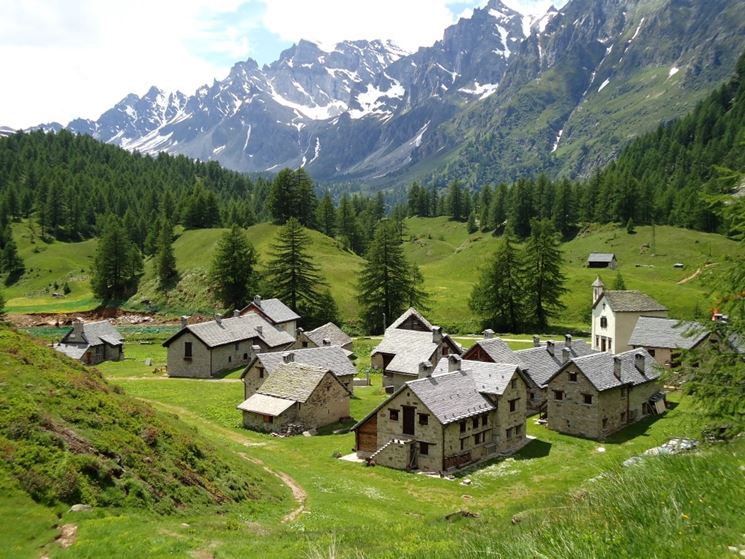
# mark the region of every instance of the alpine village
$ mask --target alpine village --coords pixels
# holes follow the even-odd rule
[[[745,557],[745,6],[738,0],[571,0],[536,17],[523,15],[498,0],[485,0],[445,30],[434,44],[409,53],[384,40],[352,40],[329,46],[303,39],[262,68],[250,58],[190,95],[153,88],[144,95],[130,94],[98,118],[0,130],[0,557],[17,558],[615,558],[731,558]]]

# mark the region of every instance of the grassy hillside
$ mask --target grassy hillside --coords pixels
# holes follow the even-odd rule
[[[591,284],[598,273],[610,289],[617,273],[607,270],[589,270],[584,265],[589,252],[607,251],[616,253],[627,289],[642,289],[670,308],[671,316],[688,319],[697,315],[706,316],[715,303],[708,294],[709,279],[717,272],[717,265],[739,250],[736,243],[722,236],[666,226],[656,226],[656,253],[652,254],[652,227],[637,227],[637,234],[628,234],[623,227],[593,226],[563,245],[568,292],[564,299],[567,309],[557,322],[557,328],[587,329],[589,322]],[[420,266],[431,298],[428,316],[451,331],[476,332],[480,329],[479,321],[468,309],[468,300],[480,269],[495,250],[498,239],[487,233],[467,234],[465,223],[439,218],[411,218],[406,220],[405,250],[408,257]],[[37,239],[29,225],[15,224],[16,237],[28,271],[18,283],[6,290],[9,312],[55,312],[85,310],[99,305],[90,292],[87,274],[96,242],[47,244]],[[131,309],[156,311],[169,315],[199,312],[210,313],[220,307],[212,298],[207,282],[207,273],[216,244],[224,229],[204,229],[183,231],[173,244],[181,279],[177,287],[165,294],[158,289],[152,260],[147,262],[139,290],[125,306]],[[314,231],[308,231],[312,241],[311,251],[329,284],[345,322],[357,320],[355,285],[362,258],[339,248],[334,240]],[[248,229],[247,234],[258,250],[262,265],[266,265],[278,227],[271,224],[259,224]],[[60,288],[67,280],[73,291],[65,298],[53,298],[55,280]],[[679,283],[692,275],[701,267],[702,272],[690,281]],[[677,262],[685,264],[681,270],[672,266]]]
[[[568,292],[564,298],[567,309],[557,323],[561,328],[588,329],[591,300],[591,284],[599,272],[608,288],[612,288],[617,273],[609,270],[592,270],[584,267],[589,252],[615,252],[619,262],[618,272],[622,273],[627,289],[643,290],[669,307],[671,316],[689,319],[697,313],[705,316],[714,304],[708,293],[707,278],[716,273],[716,265],[738,250],[738,244],[722,236],[666,226],[656,227],[656,255],[643,246],[651,244],[652,227],[638,227],[636,234],[629,235],[624,228],[603,225],[582,233],[563,246]],[[406,243],[406,251],[409,257],[420,265],[425,281],[426,290],[432,294],[430,318],[452,330],[476,332],[479,327],[478,320],[470,312],[467,306],[472,287],[479,275],[479,269],[492,254],[498,240],[489,233],[466,234],[465,224],[453,222],[444,217],[434,218],[409,218],[406,223],[411,240]],[[709,263],[713,264],[694,279],[683,284],[678,283]],[[678,262],[685,264],[683,269],[672,268]]]
[[[59,512],[78,502],[100,508],[116,508],[165,513],[210,507],[215,511],[235,505],[263,501],[281,504],[283,492],[278,484],[260,469],[223,451],[175,420],[124,394],[120,388],[112,386],[94,369],[84,367],[23,335],[2,325],[0,333],[0,485],[5,489],[0,498],[0,511],[5,511],[16,501],[45,523],[48,516],[43,509],[31,505],[31,501]]]

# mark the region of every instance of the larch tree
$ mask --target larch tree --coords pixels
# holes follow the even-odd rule
[[[98,243],[92,271],[91,284],[94,294],[98,297],[105,300],[121,300],[131,295],[136,288],[137,282],[142,270],[142,258],[139,251],[130,238],[120,219],[115,216],[111,216],[104,222],[101,236]]]
[[[514,245],[512,237],[506,234],[501,240],[495,253],[482,271],[479,281],[473,288],[469,302],[469,308],[484,319],[484,326],[488,326],[497,330],[515,332],[519,331],[523,322],[526,299],[525,286],[525,268],[522,255]]]
[[[318,288],[325,284],[320,275],[318,266],[314,263],[307,250],[311,241],[299,220],[293,217],[289,219],[279,232],[276,242],[272,246],[272,257],[267,266],[267,282],[271,287],[273,294],[299,314],[306,314],[313,315],[318,307],[321,300],[321,295]]]
[[[548,319],[557,315],[564,307],[561,298],[567,290],[564,286],[565,277],[561,271],[563,260],[558,235],[551,221],[547,219],[532,219],[531,224],[531,233],[526,245],[526,281],[527,315],[531,317],[538,328],[545,328],[548,323]]]
[[[236,309],[241,308],[249,299],[257,284],[256,266],[258,259],[255,249],[239,226],[235,225],[219,239],[210,270],[209,276],[217,297],[225,307]]]
[[[427,298],[421,287],[421,275],[416,267],[408,263],[403,252],[399,231],[393,221],[383,220],[378,224],[366,255],[366,260],[360,275],[358,285],[358,299],[361,309],[360,315],[365,329],[371,333],[381,332],[385,323],[391,321],[409,306],[423,306]]]
[[[176,261],[173,249],[173,242],[172,225],[165,217],[162,221],[162,229],[158,243],[158,247],[156,257],[156,263],[159,282],[161,288],[166,289],[173,286],[178,280],[178,272],[176,266]]]

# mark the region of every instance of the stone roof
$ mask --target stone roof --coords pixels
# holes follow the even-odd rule
[[[509,382],[518,370],[519,366],[516,362],[508,363],[504,362],[496,363],[468,360],[460,360],[460,371],[473,379],[475,388],[481,393],[499,396],[503,394]],[[449,357],[443,357],[438,363],[433,371],[433,375],[445,374],[450,373],[449,368]]]
[[[61,343],[53,345],[53,348],[58,351],[64,354],[73,359],[80,360],[84,355],[90,346],[86,344],[70,344]]]
[[[294,338],[288,333],[276,328],[257,313],[250,313],[243,316],[234,317],[188,325],[162,344],[166,347],[176,338],[186,331],[190,332],[211,348],[251,339],[260,339],[269,347],[274,348],[284,345],[288,345],[294,342]]]
[[[318,346],[329,345],[334,345],[343,346],[352,343],[352,338],[342,331],[338,326],[331,322],[329,322],[313,330],[303,333]],[[324,340],[328,340],[330,344],[324,344]]]
[[[255,393],[246,400],[237,406],[238,410],[276,417],[280,415],[296,403],[292,400],[264,395],[265,394]]]
[[[279,324],[295,320],[299,320],[301,317],[277,298],[263,299],[257,296],[254,300],[241,310],[240,314],[250,311],[252,306],[256,307],[274,323]]]
[[[330,371],[337,377],[355,376],[357,372],[355,367],[348,357],[346,352],[339,346],[324,346],[315,348],[294,349],[283,352],[270,352],[257,354],[251,364],[244,370],[243,377],[257,359],[270,376],[284,363],[284,354],[293,353],[293,362],[322,368]]]
[[[668,309],[644,293],[636,290],[608,290],[603,292],[602,296],[598,298],[593,307],[601,302],[604,298],[614,312],[648,312],[667,311]]]
[[[431,330],[433,326],[425,317],[418,312],[415,308],[411,307],[401,315],[392,323],[386,328],[386,331],[393,329],[399,329],[400,325],[412,316],[416,318],[427,330]]]
[[[588,257],[588,262],[598,262],[609,263],[616,258],[614,253],[590,253]]]
[[[433,340],[433,333],[392,328],[387,330],[380,344],[370,354],[383,353],[395,355],[386,368],[389,371],[417,376],[420,362],[429,361],[439,346]]]
[[[499,338],[488,338],[476,342],[473,347],[478,346],[496,363],[500,362],[509,363],[519,363],[519,359],[514,351],[510,348],[506,342]]]
[[[563,350],[566,345],[564,341],[555,341],[553,356],[549,351],[547,343],[537,347],[514,351],[526,375],[541,388],[545,387],[549,379],[565,364],[563,360]],[[570,358],[580,357],[598,352],[590,347],[586,342],[579,340],[572,340],[570,351]]]
[[[641,346],[650,348],[691,349],[708,337],[709,332],[705,330],[701,324],[694,322],[684,322],[673,319],[641,316],[637,321],[628,343],[632,346]]]
[[[572,359],[578,369],[582,372],[598,391],[604,391],[626,385],[639,385],[658,379],[660,375],[659,370],[653,357],[645,349],[640,348],[613,355],[606,352],[601,352]],[[641,371],[635,366],[635,357],[638,353],[644,357],[643,367]],[[620,378],[614,374],[614,361],[617,357],[621,362]]]
[[[304,403],[318,386],[326,374],[331,372],[327,369],[299,363],[283,363],[267,378],[257,391],[258,394]]]
[[[82,340],[75,339],[75,328],[71,329],[63,338],[61,344],[86,344],[89,346],[95,346],[107,343],[112,346],[121,345],[123,342],[123,337],[109,321],[105,320],[104,321],[85,323],[82,324]]]

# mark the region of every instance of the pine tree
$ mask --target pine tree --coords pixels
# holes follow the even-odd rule
[[[313,314],[321,302],[321,297],[317,287],[325,284],[320,275],[318,266],[314,263],[308,252],[310,239],[299,220],[295,218],[290,218],[280,231],[276,240],[272,247],[272,258],[267,265],[267,282],[271,287],[273,294],[299,314]]]
[[[463,216],[464,202],[462,189],[457,181],[454,181],[450,183],[448,190],[448,209],[451,218],[455,220],[461,220]]]
[[[141,257],[136,247],[129,237],[120,219],[112,216],[105,220],[101,236],[98,243],[92,271],[91,284],[94,294],[98,297],[105,300],[122,300],[134,292],[142,265]]]
[[[17,246],[13,238],[11,229],[8,225],[3,235],[4,239],[4,246],[0,255],[0,271],[7,273],[6,284],[9,285],[16,282],[25,271],[25,265],[17,250]]]
[[[383,219],[376,228],[375,234],[366,254],[366,261],[361,272],[358,285],[358,299],[361,309],[360,315],[365,329],[370,332],[382,332],[383,323],[391,321],[409,306],[422,306],[425,302],[425,295],[420,286],[421,276],[416,268],[408,263],[404,255],[399,233],[394,222]]]
[[[249,299],[257,284],[257,275],[255,271],[257,263],[257,255],[254,247],[249,241],[241,228],[235,225],[223,234],[218,242],[209,273],[210,280],[221,303],[227,308],[238,309],[243,307]]]
[[[176,266],[176,261],[173,249],[173,240],[172,227],[170,223],[167,219],[162,219],[162,229],[158,245],[158,251],[156,255],[156,262],[159,284],[162,289],[166,289],[173,286],[178,280],[178,272]]]
[[[484,325],[500,330],[515,332],[520,330],[524,314],[524,306],[526,301],[525,286],[525,271],[522,254],[514,247],[511,235],[507,234],[502,238],[494,255],[482,271],[479,282],[473,287],[469,302],[469,307],[484,319]]]
[[[467,224],[467,231],[470,235],[474,233],[478,230],[478,226],[476,222],[476,215],[474,211],[470,212],[472,213],[469,213]]]
[[[526,281],[527,315],[533,318],[537,327],[542,329],[547,326],[549,318],[557,315],[564,307],[561,301],[561,296],[568,290],[564,287],[565,277],[560,270],[563,260],[558,235],[550,220],[546,219],[542,220],[534,219],[531,222],[531,233],[526,245]]]
[[[626,289],[625,282],[620,272],[619,271],[616,275],[613,288],[615,290],[624,290]]]
[[[336,230],[336,215],[334,206],[329,192],[326,190],[317,209],[316,222],[318,227],[321,232],[330,237],[334,237]]]

